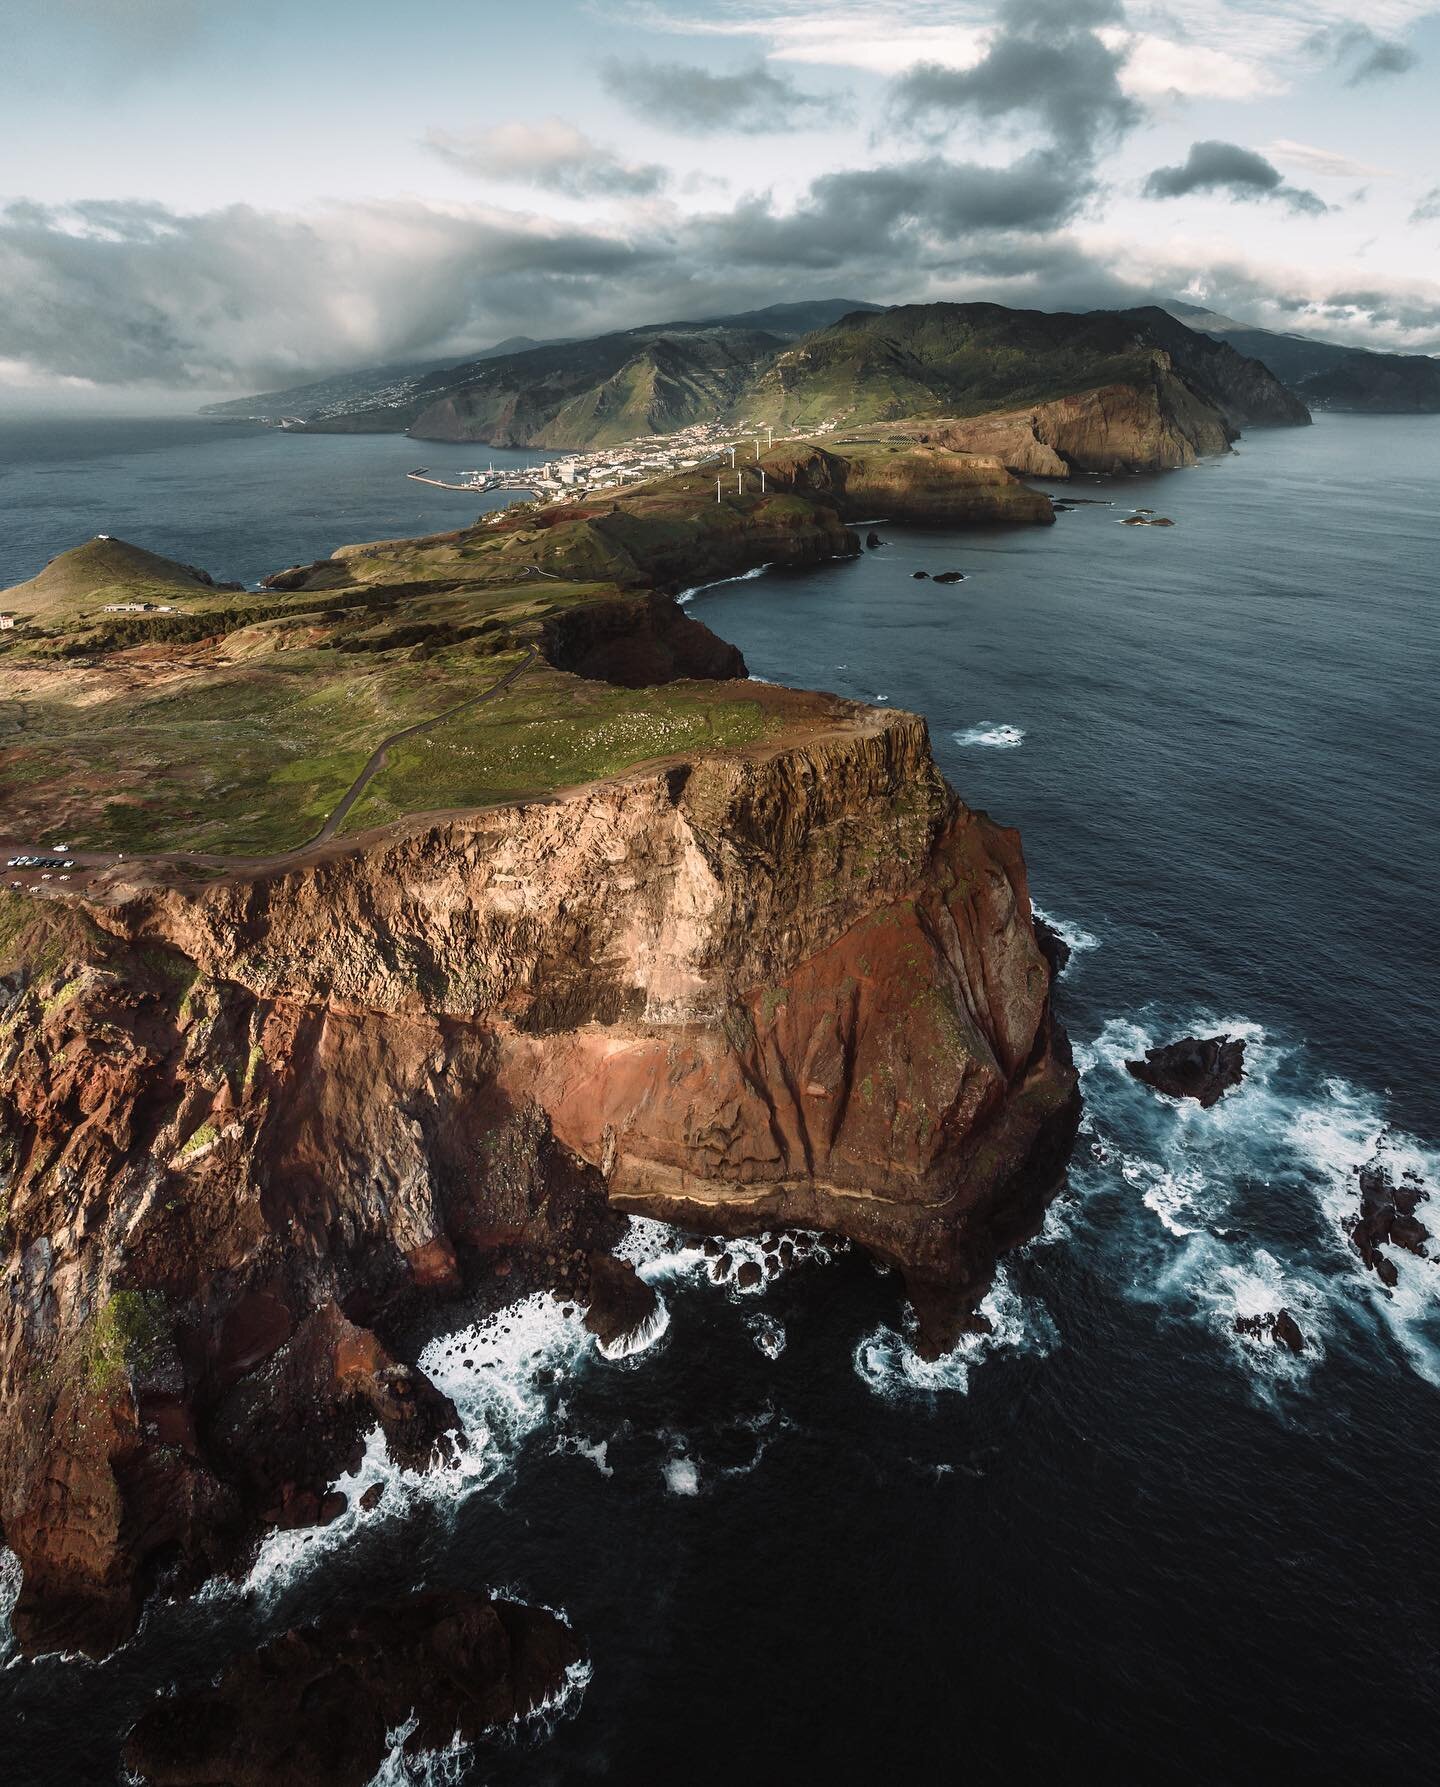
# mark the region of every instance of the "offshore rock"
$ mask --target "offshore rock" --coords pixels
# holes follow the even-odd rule
[[[1385,1245],[1398,1246],[1420,1258],[1428,1258],[1427,1245],[1431,1233],[1415,1214],[1420,1204],[1429,1200],[1429,1192],[1413,1173],[1404,1174],[1398,1184],[1394,1180],[1380,1153],[1357,1171],[1360,1196],[1360,1211],[1349,1226],[1350,1241],[1364,1263],[1390,1289],[1398,1283],[1398,1268],[1380,1249]]]
[[[1244,1041],[1222,1036],[1207,1039],[1187,1038],[1148,1050],[1143,1060],[1126,1061],[1127,1069],[1133,1077],[1172,1097],[1196,1099],[1204,1108],[1211,1108],[1225,1092],[1242,1081],[1244,1069]]]
[[[1242,1335],[1266,1340],[1297,1355],[1305,1351],[1306,1343],[1302,1330],[1288,1309],[1282,1307],[1275,1311],[1236,1316],[1233,1325],[1236,1332]]]
[[[417,1468],[446,1456],[455,1414],[394,1342],[466,1290],[498,1299],[509,1285],[579,1287],[586,1259],[591,1319],[621,1340],[646,1319],[610,1253],[631,1211],[725,1238],[799,1228],[844,1235],[903,1271],[928,1351],[952,1345],[988,1284],[996,1252],[1032,1232],[1063,1168],[1077,1119],[1076,1077],[1052,1011],[1017,835],[964,806],[939,777],[920,718],[814,697],[804,722],[750,746],[651,765],[544,800],[405,822],[272,870],[196,880],[163,865],[120,864],[65,901],[26,900],[0,1025],[0,1297],[0,1525],[25,1574],[13,1624],[24,1649],[109,1648],[130,1631],[159,1572],[180,1588],[236,1562],[263,1527],[333,1514],[324,1492],[374,1425]]]
[[[457,1735],[467,1744],[532,1712],[557,1695],[582,1655],[573,1631],[546,1610],[457,1591],[434,1591],[295,1629],[227,1667],[218,1683],[165,1700],[144,1713],[125,1744],[125,1764],[135,1778],[154,1787],[362,1787],[375,1777],[391,1748],[390,1734],[404,1729],[406,1756],[445,1749]]]

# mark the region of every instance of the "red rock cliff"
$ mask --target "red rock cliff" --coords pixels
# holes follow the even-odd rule
[[[86,901],[37,911],[4,988],[0,1099],[8,1188],[0,1208],[0,1524],[25,1568],[16,1632],[28,1647],[111,1644],[132,1625],[152,1572],[177,1560],[190,1581],[224,1560],[260,1522],[316,1519],[335,1469],[378,1421],[399,1454],[421,1463],[443,1451],[455,1411],[378,1339],[393,1315],[485,1279],[502,1260],[585,1296],[589,1269],[634,1210],[707,1232],[737,1233],[787,1223],[838,1230],[903,1268],[930,1347],[950,1344],[984,1286],[995,1251],[1025,1232],[1058,1174],[1074,1123],[1074,1074],[1053,1026],[1017,835],[964,808],[936,773],[921,719],[833,702],[781,742],[660,765],[548,800],[405,827],[267,878],[187,886],[109,878]]]

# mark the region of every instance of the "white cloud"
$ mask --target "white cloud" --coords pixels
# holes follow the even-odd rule
[[[1314,176],[1330,176],[1356,179],[1394,177],[1394,171],[1360,161],[1333,151],[1280,137],[1266,146],[1263,152],[1277,162],[1302,169]]]
[[[628,163],[561,118],[553,116],[536,124],[513,122],[463,132],[432,128],[423,139],[425,148],[472,177],[525,184],[573,197],[641,197],[655,194],[667,181],[667,171],[658,165]]]
[[[1283,91],[1286,83],[1265,64],[1225,50],[1143,32],[1137,33],[1113,26],[1097,33],[1112,50],[1128,45],[1129,52],[1121,79],[1124,90],[1141,99],[1154,99],[1177,95],[1189,98],[1216,97],[1234,100],[1254,100]]]

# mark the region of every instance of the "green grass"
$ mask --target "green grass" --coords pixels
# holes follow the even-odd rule
[[[507,694],[397,748],[341,828],[347,832],[385,823],[407,812],[477,806],[529,797],[614,775],[638,763],[704,749],[737,747],[765,737],[774,725],[758,701],[717,698],[711,684],[685,682],[632,691],[548,672],[524,678]]]
[[[157,1366],[171,1340],[170,1320],[163,1295],[154,1291],[121,1291],[112,1296],[96,1316],[91,1330],[88,1358],[89,1384],[102,1393],[115,1387],[127,1372],[145,1372]]]

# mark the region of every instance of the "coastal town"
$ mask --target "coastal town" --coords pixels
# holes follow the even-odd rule
[[[720,477],[733,470],[737,476],[775,442],[774,429],[768,426],[701,423],[673,433],[638,437],[620,445],[583,453],[572,453],[530,466],[476,469],[450,481],[432,474],[428,467],[418,467],[406,475],[413,481],[472,495],[512,489],[545,504],[562,504],[713,462]],[[833,423],[807,431],[807,437],[834,429]]]

